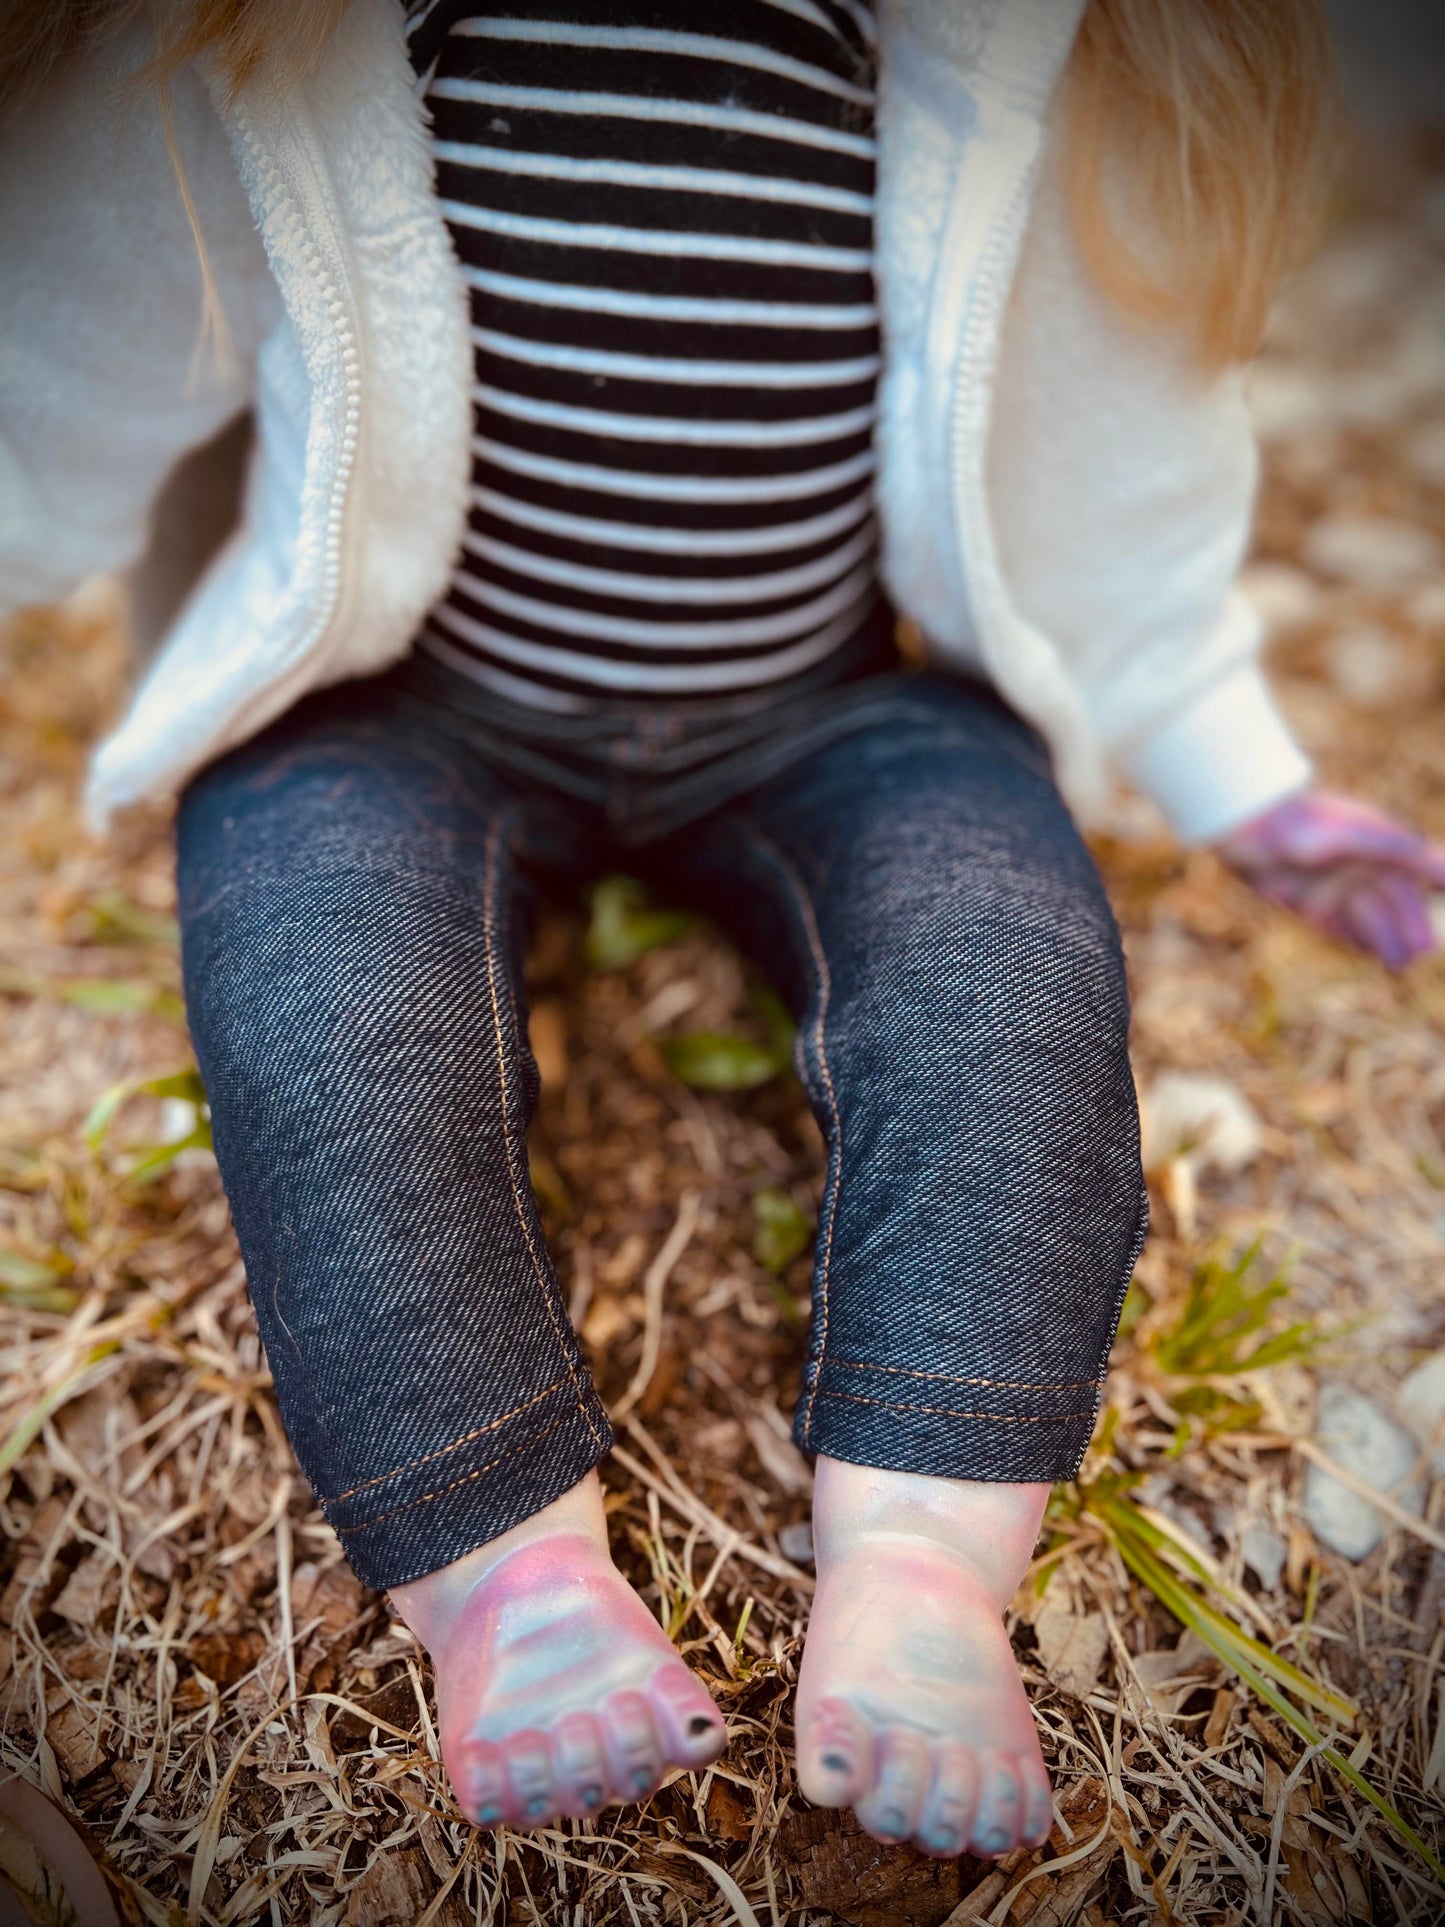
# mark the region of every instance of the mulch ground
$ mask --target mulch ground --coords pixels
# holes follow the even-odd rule
[[[821,1141],[790,1073],[737,1093],[688,1087],[668,1042],[713,1031],[760,1042],[754,980],[722,939],[698,927],[612,971],[586,966],[584,906],[557,906],[542,927],[531,968],[535,1044],[545,1080],[533,1165],[555,1255],[606,1397],[628,1406],[606,1477],[618,1556],[720,1699],[735,1739],[716,1768],[676,1778],[646,1806],[533,1836],[475,1834],[457,1815],[437,1763],[426,1663],[384,1602],[354,1581],[295,1467],[280,1427],[213,1161],[197,1147],[135,1177],[137,1158],[198,1123],[189,1083],[131,1097],[86,1134],[104,1093],[186,1071],[165,824],[131,825],[103,851],[79,835],[76,795],[89,745],[117,705],[126,669],[112,608],[100,592],[5,633],[0,691],[0,1675],[4,1758],[79,1819],[130,1921],[364,1924],[752,1922],[792,1926],[1056,1922],[1438,1921],[1445,1893],[1418,1852],[1293,1722],[1263,1700],[1122,1558],[1108,1495],[1194,1554],[1193,1591],[1355,1709],[1323,1725],[1341,1755],[1437,1855],[1445,1855],[1445,1537],[1432,1491],[1423,1530],[1395,1530],[1357,1566],[1315,1544],[1300,1514],[1304,1456],[1318,1385],[1339,1378],[1384,1399],[1412,1361],[1445,1344],[1445,967],[1429,960],[1398,980],[1259,903],[1207,853],[1178,850],[1143,807],[1122,802],[1096,842],[1128,939],[1156,1221],[1117,1356],[1105,1429],[1010,1620],[1058,1786],[1058,1823],[1049,1846],[998,1865],[930,1863],[801,1804],[789,1767],[791,1694],[808,1604],[808,1469],[787,1438],[804,1341],[810,1255],[798,1250],[818,1197]],[[1367,186],[1282,314],[1256,386],[1267,468],[1250,588],[1269,617],[1282,696],[1324,774],[1445,834],[1445,188],[1393,178]],[[1244,1289],[1284,1269],[1289,1294],[1268,1316],[1304,1328],[1273,1369],[1246,1370],[1254,1340],[1222,1327],[1223,1366],[1186,1353],[1184,1315],[1259,1240]]]

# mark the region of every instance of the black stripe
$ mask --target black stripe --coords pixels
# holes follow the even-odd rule
[[[869,378],[842,385],[767,387],[739,384],[666,382],[540,366],[478,348],[476,359],[477,381],[523,396],[565,404],[632,414],[709,421],[747,420],[786,422],[806,420],[871,405],[874,383]],[[786,363],[788,343],[779,343],[775,360]]]
[[[576,221],[579,217],[579,204],[585,194],[587,220],[630,228],[732,235],[749,238],[806,241],[811,244],[868,250],[872,245],[871,223],[866,215],[797,201],[770,201],[742,194],[710,191],[703,173],[697,189],[643,188],[619,184],[514,173],[480,162],[473,164],[443,158],[438,161],[437,184],[441,198],[551,220]],[[502,144],[478,133],[476,152]],[[779,179],[797,178],[787,172]]]
[[[465,79],[507,87],[645,98],[665,103],[722,104],[762,114],[774,114],[824,129],[866,137],[870,134],[867,111],[838,93],[746,62],[658,51],[458,36],[448,42],[437,64],[436,79]],[[720,37],[736,41],[735,32]]]
[[[629,161],[650,165],[686,165],[801,180],[870,196],[874,189],[874,166],[872,160],[779,138],[728,130],[605,116],[548,112],[535,107],[487,107],[430,96],[429,103],[436,139],[472,143],[482,140],[508,151],[564,155],[582,159],[611,158],[623,153]],[[686,153],[680,151],[680,135],[687,136]]]
[[[840,437],[788,447],[700,447],[598,435],[514,419],[486,406],[474,407],[474,425],[483,442],[572,463],[599,465],[615,471],[700,478],[751,477],[800,474],[849,459],[868,450],[872,437],[867,430]],[[477,466],[486,466],[485,450],[478,452]]]
[[[534,625],[509,613],[490,609],[472,600],[459,583],[447,595],[444,606],[456,610],[473,622],[485,624],[520,640],[551,649],[558,648],[612,662],[671,667],[755,660],[798,646],[838,619],[837,615],[778,641],[745,645],[732,642],[718,648],[691,647],[684,649],[654,645],[623,643],[589,637],[570,637],[555,628]],[[860,613],[872,606],[872,593],[865,590],[856,606]],[[533,673],[528,666],[511,665],[511,673],[525,676]],[[637,634],[645,635],[645,624],[637,624]],[[471,644],[474,649],[485,649],[484,644]],[[441,625],[443,634],[452,634]]]
[[[452,593],[469,596],[472,592],[459,578],[463,572],[518,595],[523,595],[558,607],[633,621],[644,638],[650,626],[679,620],[720,626],[739,621],[768,616],[805,605],[826,593],[861,564],[858,556],[839,560],[836,567],[811,586],[785,594],[733,602],[661,602],[620,594],[605,594],[594,587],[577,588],[534,576],[492,559],[484,563],[464,552],[458,567],[459,575]],[[590,647],[590,642],[572,646]]]
[[[488,10],[496,17],[585,25],[630,26],[672,31],[726,32],[728,37],[764,45],[812,64],[833,68],[858,85],[869,85],[869,54],[848,11],[818,0],[819,10],[836,24],[834,32],[760,0],[729,0],[725,16],[711,9],[693,8],[684,16],[676,0],[507,0],[505,5]],[[440,31],[443,37],[455,23],[483,14],[475,0],[439,0],[436,16],[445,22]],[[434,55],[417,63],[421,72]],[[416,60],[418,34],[411,41]]]
[[[806,495],[775,502],[696,503],[674,498],[661,501],[552,482],[475,461],[473,480],[500,493],[562,512],[649,527],[706,530],[772,527],[828,511],[857,495],[860,478]]]
[[[495,234],[458,223],[453,228],[453,242],[464,265],[538,281],[640,294],[702,298],[737,298],[740,280],[749,300],[812,305],[873,304],[874,290],[871,271],[723,260],[681,254],[596,248]]]
[[[742,323],[676,321],[639,315],[616,315],[559,308],[474,289],[471,296],[472,323],[554,345],[581,345],[608,351],[694,359],[827,361],[879,353],[880,332],[876,322],[837,328],[809,328]]]
[[[473,508],[468,525],[472,531],[543,557],[661,579],[704,577],[720,581],[757,576],[807,564],[851,541],[867,521],[864,514],[835,535],[807,544],[740,555],[701,555],[630,548],[622,543],[583,542],[514,522],[496,511]]]

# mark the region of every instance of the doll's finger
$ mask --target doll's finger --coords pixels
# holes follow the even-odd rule
[[[1419,849],[1404,867],[1435,890],[1445,890],[1445,845],[1421,838]]]
[[[1359,946],[1372,952],[1391,969],[1402,969],[1410,960],[1412,954],[1407,936],[1400,926],[1396,908],[1377,882],[1357,889],[1343,908],[1346,926],[1353,941]]]
[[[1393,910],[1395,925],[1408,951],[1407,962],[1431,952],[1435,946],[1435,938],[1424,893],[1416,879],[1397,873],[1385,874],[1377,880],[1376,889]]]

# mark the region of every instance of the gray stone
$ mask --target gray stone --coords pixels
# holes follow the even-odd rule
[[[804,1521],[786,1526],[780,1531],[778,1539],[779,1550],[785,1558],[797,1567],[808,1568],[814,1564],[814,1549],[811,1523]]]
[[[1431,1469],[1438,1476],[1445,1476],[1445,1351],[1439,1351],[1418,1364],[1399,1385],[1396,1408],[1399,1416],[1414,1434],[1419,1444],[1431,1450]]]
[[[1372,1400],[1346,1385],[1330,1384],[1320,1388],[1315,1439],[1322,1450],[1343,1469],[1417,1515],[1423,1510],[1423,1488],[1418,1479],[1405,1484],[1419,1456],[1417,1441]],[[1389,1523],[1378,1508],[1311,1462],[1306,1470],[1304,1506],[1306,1520],[1317,1539],[1354,1562],[1362,1560],[1382,1541]]]

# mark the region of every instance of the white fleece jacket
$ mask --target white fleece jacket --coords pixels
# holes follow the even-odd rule
[[[471,361],[466,296],[433,191],[429,147],[395,0],[354,0],[316,73],[286,92],[257,77],[233,105],[196,74],[176,86],[177,140],[230,334],[224,355],[199,339],[201,276],[189,221],[156,114],[123,89],[139,49],[123,43],[79,63],[0,130],[0,611],[61,596],[88,574],[133,568],[147,549],[152,504],[176,462],[248,407],[259,424],[240,522],[195,586],[121,724],[96,755],[88,798],[97,825],[127,803],[173,793],[207,761],[265,726],[308,690],[397,660],[448,579],[467,513]],[[1232,586],[1248,534],[1256,461],[1238,373],[1205,378],[1170,334],[1129,324],[1089,281],[1064,215],[1052,105],[1083,0],[880,0],[878,276],[886,350],[878,437],[885,582],[941,664],[984,674],[1049,738],[1068,795],[1086,812],[1111,764],[1153,795],[1186,838],[1211,839],[1305,784],[1310,770],[1273,704],[1259,669],[1260,630]]]

